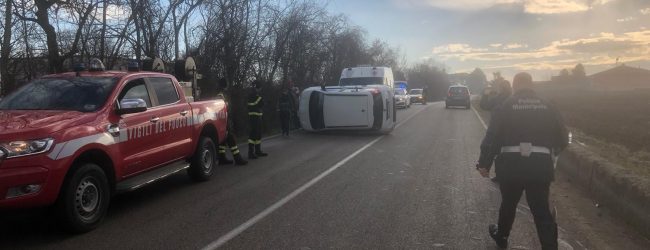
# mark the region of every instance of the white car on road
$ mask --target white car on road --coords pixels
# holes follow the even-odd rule
[[[402,88],[395,88],[395,98],[396,106],[400,108],[409,108],[411,104],[410,97],[410,95],[408,94],[406,89]]]

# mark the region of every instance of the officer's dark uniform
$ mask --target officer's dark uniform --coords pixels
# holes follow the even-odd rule
[[[293,104],[291,98],[290,93],[286,92],[283,92],[280,97],[278,102],[278,106],[280,117],[282,132],[282,134],[288,136],[290,130],[292,117],[292,106]],[[283,90],[286,91],[288,90]]]
[[[248,100],[248,106],[249,124],[250,130],[248,144],[249,142],[249,159],[255,159],[261,156],[267,156],[267,154],[262,152],[261,148],[262,130],[263,100],[259,94],[258,90],[261,86],[261,82],[257,81],[252,82],[253,89],[249,95]]]
[[[502,196],[502,201],[499,213],[498,227],[491,226],[490,231],[491,235],[499,245],[507,244],[507,240],[514,221],[517,206],[522,192],[526,190],[526,197],[535,221],[539,238],[543,249],[557,249],[557,226],[550,210],[548,200],[550,183],[554,180],[554,165],[552,155],[558,153],[568,145],[568,135],[558,111],[546,101],[539,98],[533,90],[525,88],[520,90],[492,111],[492,115],[489,127],[481,145],[481,155],[479,160],[478,167],[489,169],[494,159]]]
[[[242,158],[238,147],[236,141],[233,131],[234,126],[232,118],[233,113],[230,104],[230,100],[227,95],[225,91],[227,86],[226,81],[222,79],[219,84],[220,90],[218,97],[222,98],[226,104],[228,108],[229,113],[227,117],[226,138],[220,145],[219,143],[218,160],[220,165],[232,164],[231,160],[227,159],[226,154],[226,150],[229,148],[231,151],[234,160],[237,165],[246,165],[247,161]]]

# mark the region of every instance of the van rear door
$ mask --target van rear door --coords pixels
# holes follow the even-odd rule
[[[371,97],[369,93],[361,92],[355,93],[348,93],[324,94],[323,110],[324,122],[326,128],[369,128],[372,123],[371,115],[373,110],[369,110],[369,104],[371,100]]]

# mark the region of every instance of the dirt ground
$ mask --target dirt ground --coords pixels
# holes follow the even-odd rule
[[[650,241],[642,236],[630,226],[619,220],[613,217],[607,207],[603,207],[596,201],[590,199],[588,193],[572,184],[569,179],[560,173],[553,184],[550,199],[557,212],[556,217],[560,232],[571,232],[571,238],[576,239],[577,246],[574,245],[575,249],[626,249],[628,250],[637,249],[641,250],[650,248]]]

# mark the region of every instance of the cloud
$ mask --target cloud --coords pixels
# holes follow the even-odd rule
[[[628,22],[636,19],[637,18],[633,17],[629,16],[631,17],[620,18],[615,21],[619,22]]]
[[[639,48],[650,48],[650,31],[638,31],[636,32],[629,32],[617,35],[612,33],[601,33],[592,37],[573,40],[565,40],[552,42],[552,44],[546,48],[551,48],[568,52],[572,54],[580,53],[587,54],[618,53],[634,52]]]
[[[468,11],[484,9],[501,5],[517,5],[522,6],[525,12],[536,14],[550,14],[567,13],[582,12],[590,10],[593,6],[602,5],[615,0],[457,0],[453,1],[443,0],[392,0],[395,5],[405,8],[418,8],[426,6],[443,9],[458,10],[464,10]]]
[[[639,10],[639,12],[643,15],[650,15],[650,8],[647,8]]]
[[[460,10],[475,10],[488,8],[500,4],[510,4],[519,2],[521,0],[457,0],[453,1],[441,0],[391,0],[396,5],[405,8],[418,8],[426,6],[443,9]]]
[[[508,44],[502,47],[505,49],[512,49],[527,48],[528,46],[527,44],[511,43],[512,44]]]
[[[554,0],[538,1],[535,0],[531,1],[527,1],[524,3],[525,11],[529,13],[542,14],[568,13],[577,12],[581,12],[589,10],[590,7],[583,1],[574,1],[558,0]]]
[[[466,44],[455,49],[444,50],[448,45],[439,46],[434,49],[435,56],[443,60],[460,61],[474,63],[486,68],[498,68],[509,67],[524,70],[536,70],[561,69],[579,63],[587,65],[612,65],[618,56],[622,62],[650,61],[650,30],[637,31],[618,34],[608,33],[591,34],[589,37],[577,39],[563,39],[554,41],[542,47],[530,49],[525,44],[511,43],[506,45],[494,43],[485,48],[473,48]],[[516,48],[519,50],[507,50]]]
[[[497,43],[493,43],[488,45],[493,48],[499,48],[504,50],[517,49],[523,48],[527,48],[528,46],[527,44],[511,43],[507,44]],[[489,49],[480,49],[483,51],[487,51]],[[476,50],[478,49],[473,49]]]
[[[454,44],[449,44],[441,46],[435,47],[431,50],[434,54],[455,53],[470,53],[487,51],[487,49],[481,49],[473,48],[467,44],[466,44],[452,43]]]

